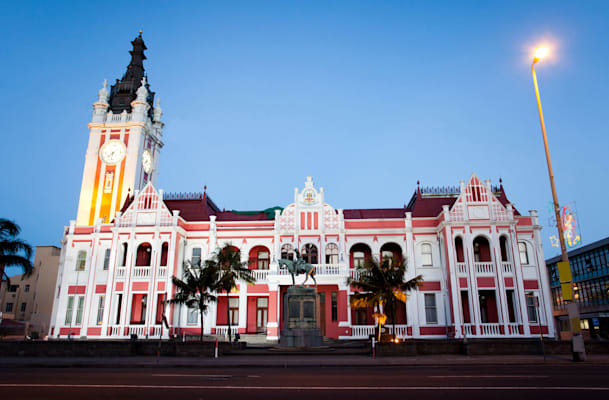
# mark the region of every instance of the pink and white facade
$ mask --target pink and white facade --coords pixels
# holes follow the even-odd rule
[[[124,339],[132,334],[151,338],[200,333],[200,319],[182,305],[163,305],[175,292],[170,276],[181,277],[185,261],[205,260],[227,242],[238,248],[257,278],[254,286],[242,283],[228,296],[221,296],[204,317],[203,328],[206,334],[226,334],[228,307],[235,332],[266,335],[267,340],[277,340],[283,324],[282,298],[292,279],[286,271],[278,269],[277,259],[291,257],[295,248],[316,268],[317,289],[320,294],[320,326],[323,336],[340,339],[367,338],[374,330],[373,310],[350,308],[349,297],[353,290],[346,281],[356,273],[354,268],[368,258],[401,257],[407,264],[407,279],[422,274],[425,283],[397,308],[396,333],[400,338],[528,337],[554,334],[551,300],[536,211],[523,216],[509,203],[502,185],[497,188],[473,175],[455,188],[433,189],[417,188],[407,206],[389,209],[340,209],[328,202],[323,188],[317,188],[308,176],[303,187],[294,189],[294,201],[281,209],[252,212],[221,211],[207,193],[184,195],[165,194],[155,187],[162,133],[160,106],[149,112],[143,108],[151,97],[132,80],[130,110],[123,100],[120,119],[111,113],[118,100],[104,91],[95,104],[83,184],[80,209],[85,217],[72,221],[65,231],[49,336],[53,338]],[[124,156],[108,150],[103,154],[104,141],[122,141],[131,134]],[[144,161],[143,152],[152,148],[153,161]],[[106,182],[120,176],[120,185]],[[161,324],[165,314],[170,328]],[[539,299],[537,308],[531,294]],[[135,44],[144,49],[143,40]]]

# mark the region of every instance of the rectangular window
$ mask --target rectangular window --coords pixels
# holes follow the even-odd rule
[[[120,323],[121,314],[122,300],[122,295],[120,292],[118,295],[117,293],[116,307],[117,311],[116,312],[116,318],[115,322],[118,326]]]
[[[332,292],[331,295],[331,315],[332,321],[337,321],[338,317],[337,316],[337,294],[336,292]]]
[[[80,325],[82,322],[82,318],[84,303],[85,297],[83,296],[79,296],[78,299],[77,309],[76,314],[75,321],[75,325]]]
[[[200,266],[201,260],[201,248],[196,247],[198,248],[192,248],[192,253],[191,264],[194,266]]]
[[[264,251],[260,251],[258,254],[258,269],[263,270],[268,270],[269,268],[269,252]]]
[[[26,303],[25,302],[21,303],[21,305],[20,312],[24,313],[26,310]]]
[[[102,294],[99,298],[97,314],[97,322],[96,320],[97,325],[101,325],[103,322],[104,305],[105,301],[105,296],[103,295]]]
[[[195,325],[198,323],[199,315],[198,310],[194,308],[188,308],[187,311],[187,324],[191,325]]]
[[[230,297],[229,300],[229,311],[232,325],[237,325],[239,321],[239,299],[236,297]]]
[[[13,308],[13,303],[6,303],[5,310],[7,313],[12,312]]]
[[[422,258],[422,265],[425,266],[432,266],[433,264],[432,252],[432,248],[431,244],[427,243],[425,243],[421,245]]]
[[[111,249],[106,249],[104,255],[103,270],[107,270],[109,269],[110,257]]]
[[[72,321],[73,306],[74,300],[74,296],[70,296],[69,295],[67,304],[65,321],[65,325],[70,325]]]
[[[17,292],[19,286],[17,285],[11,285],[8,290],[8,292]]]
[[[29,292],[30,288],[30,285],[28,284],[26,284],[24,288],[24,292],[26,293]]]
[[[356,268],[360,268],[364,267],[365,263],[365,253],[363,252],[355,251],[357,252],[353,252],[353,267]]]
[[[436,295],[427,293],[424,296],[425,307],[426,323],[429,324],[437,324],[438,322],[437,318]]]
[[[519,242],[518,245],[521,265],[529,265],[529,259],[527,250],[527,246],[525,242]]]
[[[86,251],[82,250],[77,253],[77,258],[76,265],[75,269],[78,271],[83,271],[85,270],[86,260]]]
[[[526,295],[527,312],[528,314],[529,322],[536,323],[538,322],[537,314],[536,299],[534,292],[527,292]]]

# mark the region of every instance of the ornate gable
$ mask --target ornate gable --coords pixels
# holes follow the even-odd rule
[[[134,199],[130,205],[121,216],[117,218],[118,225],[122,227],[127,226],[148,226],[157,225],[166,226],[172,224],[172,217],[171,213],[162,200],[162,191],[158,193],[150,181],[141,191],[136,191]]]

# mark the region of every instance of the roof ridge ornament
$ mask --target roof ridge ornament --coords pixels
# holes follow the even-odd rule
[[[107,104],[109,93],[107,89],[108,83],[107,84],[107,79],[104,79],[103,83],[103,87],[99,90],[98,95],[98,102]]]

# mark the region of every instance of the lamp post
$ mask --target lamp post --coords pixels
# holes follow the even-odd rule
[[[558,266],[563,298],[568,302],[567,306],[570,324],[570,330],[572,334],[572,349],[574,361],[583,361],[586,357],[584,343],[579,323],[579,311],[576,303],[572,301],[572,279],[562,224],[561,225],[560,207],[558,202],[551,160],[548,145],[546,132],[535,68],[535,64],[547,55],[548,51],[546,47],[540,47],[536,49],[532,64],[532,72],[539,114],[542,133],[548,170],[552,193],[553,203],[559,240],[561,251],[561,261]]]

